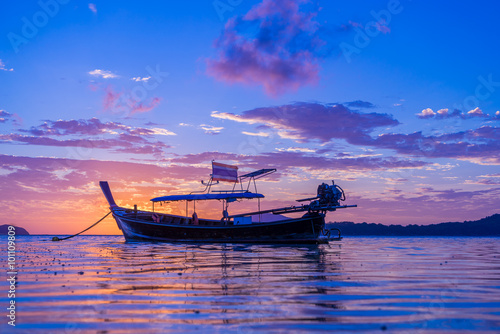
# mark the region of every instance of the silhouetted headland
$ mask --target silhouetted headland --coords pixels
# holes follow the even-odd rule
[[[28,231],[22,227],[14,226],[15,228],[15,234],[18,235],[30,235]],[[0,225],[0,235],[7,235],[9,231],[8,228],[8,227],[12,225],[4,224],[5,225]]]
[[[380,236],[500,236],[500,214],[495,214],[476,221],[453,222],[449,222],[427,225],[416,225],[414,224],[406,226],[398,225],[387,225],[371,223],[335,222],[329,222],[326,227],[335,227],[340,228],[344,236],[351,236],[358,235],[371,236],[375,235]]]

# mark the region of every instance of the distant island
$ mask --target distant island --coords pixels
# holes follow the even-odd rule
[[[9,230],[8,229],[9,226],[14,226],[15,228],[15,235],[30,235],[28,231],[25,229],[24,228],[13,225],[3,224],[5,225],[0,225],[0,235],[7,235]]]
[[[328,228],[338,227],[344,236],[500,236],[500,214],[495,214],[476,221],[450,222],[428,225],[416,225],[414,224],[406,226],[398,225],[387,225],[371,223],[335,222],[330,222],[326,224]]]

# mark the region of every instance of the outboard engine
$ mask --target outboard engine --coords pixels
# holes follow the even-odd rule
[[[318,186],[317,193],[317,200],[312,201],[309,205],[309,211],[316,211],[325,210],[325,208],[332,206],[338,206],[341,204],[338,202],[346,200],[345,194],[342,188],[337,185],[332,180],[332,185],[327,185],[329,184],[323,183]],[[331,210],[335,212],[335,209]]]

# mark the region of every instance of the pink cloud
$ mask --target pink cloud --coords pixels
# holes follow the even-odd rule
[[[384,34],[390,33],[391,31],[391,30],[388,26],[386,21],[385,20],[381,20],[377,22],[376,21],[375,26],[377,29],[378,30]]]
[[[97,14],[97,9],[95,4],[93,3],[89,3],[88,8],[95,14]]]
[[[229,20],[226,25],[222,35],[216,42],[216,46],[219,51],[217,59],[211,59],[207,61],[207,73],[219,80],[234,83],[253,84],[262,85],[267,94],[275,96],[290,91],[294,91],[303,86],[317,82],[319,69],[315,54],[323,42],[316,37],[317,24],[314,20],[315,13],[309,13],[301,12],[300,5],[303,1],[282,0],[278,1],[266,0],[252,8],[244,17],[236,17]]]
[[[103,106],[104,110],[113,110],[116,106],[123,93],[115,92],[110,85],[105,90],[105,94],[103,102]]]
[[[103,100],[103,110],[108,111],[122,113],[126,113],[130,115],[147,112],[152,110],[158,106],[162,99],[158,97],[154,97],[147,100],[139,100],[134,98],[131,94],[123,92],[118,92],[114,90],[111,86],[107,86],[105,90],[105,94]]]
[[[161,99],[157,97],[155,97],[152,99],[147,103],[137,101],[133,101],[133,103],[130,109],[130,114],[132,115],[138,113],[142,113],[150,111],[153,109],[160,103]]]
[[[0,174],[0,221],[17,221],[31,233],[65,233],[72,234],[80,231],[89,225],[89,220],[98,219],[108,211],[108,206],[98,186],[100,179],[109,181],[118,204],[131,207],[136,204],[143,209],[151,209],[149,199],[176,191],[186,180],[193,181],[208,173],[206,168],[187,166],[172,166],[165,168],[154,164],[53,158],[36,158],[4,155],[0,155],[0,164],[4,173]],[[112,218],[108,219],[90,232],[92,233],[121,234]],[[29,212],[36,212],[35,216]]]

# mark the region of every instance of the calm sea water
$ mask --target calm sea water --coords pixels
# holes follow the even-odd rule
[[[43,236],[22,236],[17,239],[18,252],[16,262],[19,272],[16,290],[16,327],[7,326],[7,284],[4,279],[0,285],[2,308],[0,331],[7,333],[59,332],[68,333],[137,333],[187,333],[192,332],[215,333],[308,333],[316,331],[413,333],[434,333],[463,331],[500,333],[500,238],[432,238],[348,237],[328,245],[308,246],[280,246],[220,244],[199,245],[189,244],[127,243],[119,236],[82,236],[56,243]],[[0,241],[6,251],[6,237],[1,237]],[[7,260],[4,254],[1,264],[6,269]]]

